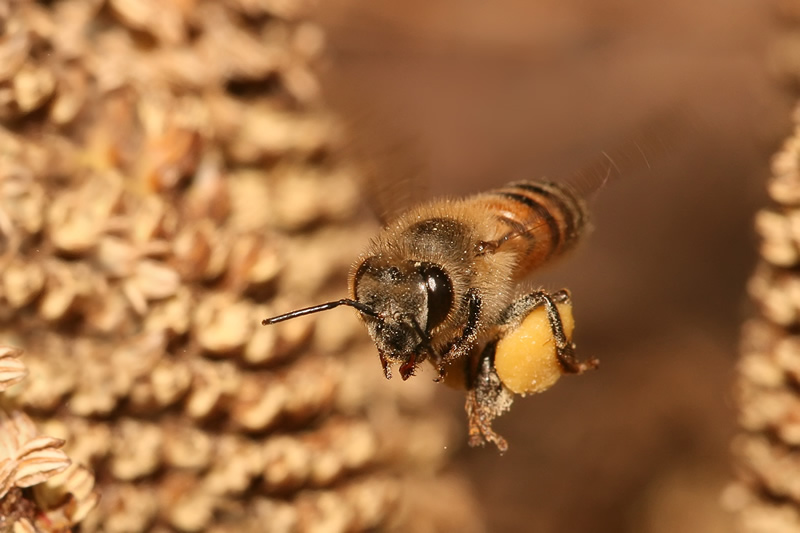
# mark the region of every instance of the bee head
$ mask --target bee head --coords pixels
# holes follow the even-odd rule
[[[351,290],[354,299],[342,299],[294,311],[263,320],[262,325],[268,325],[345,305],[358,309],[378,350],[386,377],[391,378],[391,364],[400,363],[400,373],[404,380],[413,375],[416,366],[429,356],[436,355],[431,340],[432,331],[444,322],[453,307],[454,295],[450,278],[440,266],[428,262],[414,261],[390,262],[379,256],[370,256],[357,265],[352,279]]]
[[[391,376],[390,365],[399,362],[401,375],[405,380],[412,375],[416,365],[434,353],[431,341],[431,332],[444,322],[451,310],[453,302],[453,291],[450,279],[441,267],[427,262],[413,261],[390,262],[379,256],[366,257],[358,266],[352,280],[352,293],[355,300],[375,313],[361,313],[367,328],[378,349],[387,379]]]

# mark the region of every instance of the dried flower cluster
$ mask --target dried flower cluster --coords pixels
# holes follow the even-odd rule
[[[300,18],[300,2],[289,0],[108,0],[70,0],[42,4],[25,0],[0,4],[0,152],[0,339],[25,349],[29,378],[13,389],[12,400],[34,418],[45,433],[63,439],[70,459],[95,469],[100,500],[93,513],[82,503],[69,516],[82,518],[81,531],[194,531],[327,532],[383,529],[449,531],[478,523],[465,491],[446,508],[408,513],[427,485],[440,496],[461,486],[460,478],[430,481],[445,462],[449,426],[443,414],[431,408],[431,386],[386,387],[376,361],[355,318],[339,312],[262,329],[260,319],[313,300],[334,281],[344,290],[344,272],[370,228],[357,220],[358,195],[348,172],[333,162],[336,128],[320,104],[311,65],[324,43],[319,29]],[[30,440],[25,423],[13,450],[18,460],[50,451],[55,441]],[[15,381],[20,373],[13,361],[0,361],[0,378]],[[75,474],[66,485],[86,487],[85,474]],[[18,418],[10,417],[3,427],[21,426]],[[18,467],[12,485],[20,486]]]
[[[767,189],[774,206],[762,209],[757,215],[755,223],[760,242],[760,261],[748,285],[748,291],[759,310],[759,315],[745,323],[743,330],[742,355],[738,367],[737,396],[741,432],[733,443],[739,481],[725,492],[724,501],[727,507],[737,512],[739,528],[744,533],[800,533],[800,397],[800,278],[798,268],[800,264],[800,106],[793,113],[794,130],[772,162],[772,173]],[[778,0],[774,5],[787,30],[777,40],[770,59],[776,78],[796,84],[800,71],[797,61],[799,10],[797,0]]]
[[[740,482],[726,492],[726,503],[739,513],[741,530],[748,533],[800,532],[800,447],[800,393],[800,337],[797,333],[800,322],[800,280],[796,272],[800,262],[800,159],[800,126],[793,136],[786,141],[781,152],[773,159],[773,175],[767,190],[777,206],[764,209],[757,214],[756,225],[761,241],[760,252],[761,260],[749,284],[749,293],[759,306],[760,316],[749,321],[744,327],[743,354],[739,366],[738,399],[740,408],[739,421],[744,432],[736,438],[733,448],[738,460]],[[795,113],[795,123],[800,125],[800,107]]]
[[[42,435],[28,416],[11,402],[1,401],[4,405],[0,410],[0,531],[64,531],[79,523],[96,505],[99,495],[94,489],[94,476],[87,468],[71,461],[62,449],[64,440]],[[28,373],[20,357],[20,350],[0,345],[0,393],[22,381]],[[28,488],[33,488],[28,493],[22,491]]]

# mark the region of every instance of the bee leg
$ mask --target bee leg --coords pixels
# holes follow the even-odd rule
[[[478,330],[482,301],[478,292],[476,289],[471,289],[467,292],[468,306],[468,315],[466,324],[461,335],[438,360],[436,365],[442,380],[446,372],[445,365],[450,363],[458,359],[467,357],[478,336]]]
[[[473,447],[483,445],[487,441],[495,444],[501,453],[507,451],[508,447],[507,441],[492,429],[492,421],[510,408],[513,398],[512,394],[505,388],[494,370],[494,357],[496,342],[488,344],[480,354],[477,367],[468,373],[468,390],[465,408],[467,414],[469,429],[469,445]]]
[[[383,371],[385,376],[387,380],[391,380],[392,374],[391,365],[383,353],[379,353],[379,356]]]
[[[598,368],[599,364],[599,360],[593,357],[583,362],[577,360],[574,353],[575,348],[575,344],[571,342],[565,342],[562,349],[554,330],[554,335],[557,342],[557,355],[560,363],[565,372],[575,374],[580,374],[586,371]],[[557,317],[561,337],[566,341],[563,330],[563,325],[555,303],[566,303],[571,305],[571,295],[567,289],[562,289],[550,295],[544,293],[545,297],[549,297],[550,301],[547,308],[548,318],[552,328],[554,328],[554,318]]]
[[[399,371],[403,381],[414,375],[417,366],[423,359],[414,354],[408,361],[404,363],[399,367]]]
[[[475,246],[474,252],[477,256],[494,253],[505,243],[510,240],[514,239],[521,236],[527,231],[521,226],[516,229],[504,235],[499,239],[491,241],[479,241]]]
[[[512,303],[504,314],[503,322],[509,325],[515,325],[521,322],[530,312],[541,306],[545,307],[548,319],[556,346],[556,354],[560,364],[565,373],[580,374],[588,370],[594,369],[599,366],[599,362],[595,357],[583,362],[577,360],[574,353],[575,345],[567,339],[556,303],[563,303],[571,304],[570,292],[564,289],[551,294],[542,290],[526,295]]]

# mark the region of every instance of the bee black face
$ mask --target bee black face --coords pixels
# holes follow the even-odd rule
[[[370,334],[376,344],[386,369],[388,363],[400,363],[413,371],[414,366],[432,352],[430,341],[431,332],[446,319],[453,305],[453,292],[450,279],[438,265],[416,261],[406,261],[391,264],[376,255],[361,263],[355,274],[353,289],[355,300],[375,311],[375,317],[362,314]]]

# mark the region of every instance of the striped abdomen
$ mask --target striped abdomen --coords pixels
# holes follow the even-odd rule
[[[514,182],[503,187],[479,195],[476,200],[487,206],[504,229],[499,238],[503,240],[502,249],[516,251],[518,255],[515,277],[519,279],[524,277],[537,267],[570,249],[581,235],[586,225],[585,209],[582,201],[565,186],[556,183],[544,182]]]

